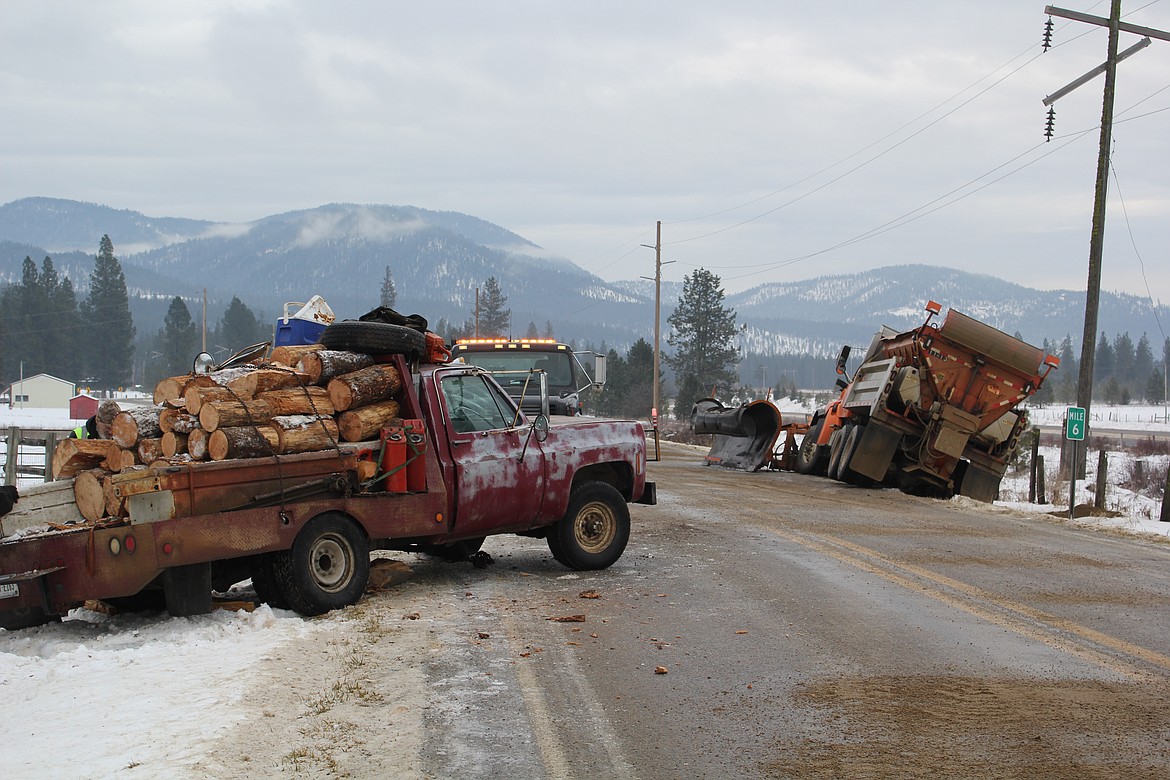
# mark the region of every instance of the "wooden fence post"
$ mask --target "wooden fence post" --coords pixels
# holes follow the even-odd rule
[[[59,432],[55,431],[46,431],[44,463],[44,482],[53,481],[52,468],[51,466],[58,441]]]
[[[6,448],[6,460],[4,470],[4,483],[15,485],[17,480],[17,467],[19,459],[20,440],[21,436],[20,430],[15,427],[9,427]]]
[[[1107,484],[1108,462],[1106,451],[1102,447],[1099,451],[1096,480],[1096,494],[1094,500],[1094,504],[1097,510],[1105,509],[1105,496]]]
[[[1043,504],[1049,503],[1046,496],[1046,482],[1044,462],[1044,455],[1037,455],[1036,460],[1036,503]]]
[[[1163,496],[1161,510],[1160,521],[1170,523],[1170,503],[1167,499],[1170,494],[1170,467],[1168,467],[1163,492]]]
[[[1031,447],[1031,463],[1029,485],[1029,503],[1036,503],[1037,493],[1037,459],[1039,456],[1039,446],[1040,432],[1038,427],[1034,427],[1032,430],[1033,437]]]

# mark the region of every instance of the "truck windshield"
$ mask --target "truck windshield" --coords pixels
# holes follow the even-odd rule
[[[464,361],[494,373],[504,371],[528,372],[533,369],[543,370],[548,376],[549,387],[578,389],[574,386],[570,353],[564,352],[542,352],[511,350],[495,350],[490,352],[463,352],[461,356]],[[496,376],[497,382],[506,387],[523,385],[526,378],[524,372],[511,375]]]

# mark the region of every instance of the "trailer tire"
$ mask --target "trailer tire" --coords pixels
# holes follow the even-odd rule
[[[10,631],[32,628],[54,622],[60,622],[60,616],[47,614],[43,608],[37,607],[28,607],[0,613],[0,628]]]
[[[838,480],[859,487],[868,487],[872,484],[872,480],[850,468],[850,464],[857,449],[863,433],[863,426],[859,425],[851,426],[843,443],[841,459],[838,468]]]
[[[322,333],[320,341],[327,349],[340,350],[370,354],[402,354],[415,357],[421,356],[425,351],[425,337],[423,333],[408,327],[373,321],[347,320],[329,325]]]
[[[338,512],[328,512],[311,519],[298,534],[290,550],[274,553],[274,574],[281,595],[294,610],[305,616],[313,616],[356,603],[362,595],[368,582],[370,565],[369,542],[363,530],[350,518]]]
[[[806,434],[797,452],[796,469],[800,474],[807,475],[823,474],[827,467],[830,454],[829,447],[825,445],[820,445],[816,443],[824,427],[824,417],[814,424]]]
[[[594,570],[607,568],[619,559],[627,545],[630,533],[630,519],[629,510],[622,495],[613,486],[603,482],[592,481],[579,484],[573,489],[566,514],[549,529],[547,543],[554,558],[564,566],[577,570]]]
[[[830,438],[829,446],[830,450],[830,456],[827,464],[826,475],[829,479],[838,480],[840,472],[840,467],[847,433],[845,429],[841,428],[833,432]]]
[[[271,607],[281,609],[289,609],[290,605],[284,597],[275,573],[275,553],[266,553],[253,556],[250,562],[252,584],[258,599]]]

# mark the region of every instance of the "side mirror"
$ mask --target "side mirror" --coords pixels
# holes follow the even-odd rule
[[[213,357],[208,352],[200,352],[193,361],[192,373],[197,375],[202,374],[209,374],[214,370],[215,366]]]
[[[534,435],[538,442],[542,443],[547,439],[549,431],[549,422],[548,417],[543,414],[538,414],[532,423]]]
[[[607,369],[606,356],[602,355],[596,355],[594,359],[594,385],[599,388],[606,383]]]
[[[846,368],[851,349],[850,345],[844,345],[842,348],[837,360],[836,367],[836,373],[843,376],[846,375]]]

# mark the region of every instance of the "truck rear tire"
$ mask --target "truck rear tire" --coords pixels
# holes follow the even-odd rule
[[[850,427],[849,432],[843,443],[841,459],[838,469],[838,480],[859,487],[869,487],[873,485],[873,480],[855,471],[849,466],[857,450],[865,428],[860,425]]]
[[[329,512],[313,517],[298,534],[291,550],[274,553],[273,569],[280,594],[295,611],[306,616],[313,616],[356,603],[362,595],[368,582],[370,563],[369,542],[363,530],[352,520],[341,513]]]
[[[253,556],[250,562],[250,569],[253,588],[259,600],[273,608],[286,609],[290,608],[288,601],[284,597],[278,582],[275,571],[275,553],[266,553]]]
[[[487,537],[474,537],[456,542],[443,544],[424,545],[420,551],[428,555],[440,558],[444,560],[454,562],[467,560],[481,549]]]
[[[830,480],[838,480],[840,471],[840,466],[846,442],[847,431],[842,427],[832,433],[829,444],[830,456],[827,464],[826,475]]]
[[[583,482],[572,491],[566,514],[549,531],[547,542],[553,557],[564,566],[577,570],[591,570],[604,569],[618,560],[624,551],[630,535],[630,519],[628,507],[620,493],[606,482]]]
[[[342,350],[370,354],[401,354],[418,357],[424,354],[426,344],[424,334],[409,327],[380,322],[349,320],[330,324],[322,333],[319,341],[327,348],[333,350]]]
[[[828,464],[829,456],[829,450],[828,446],[816,444],[824,426],[824,417],[811,427],[804,437],[797,453],[796,466],[798,473],[806,475],[816,475],[824,473]]]

